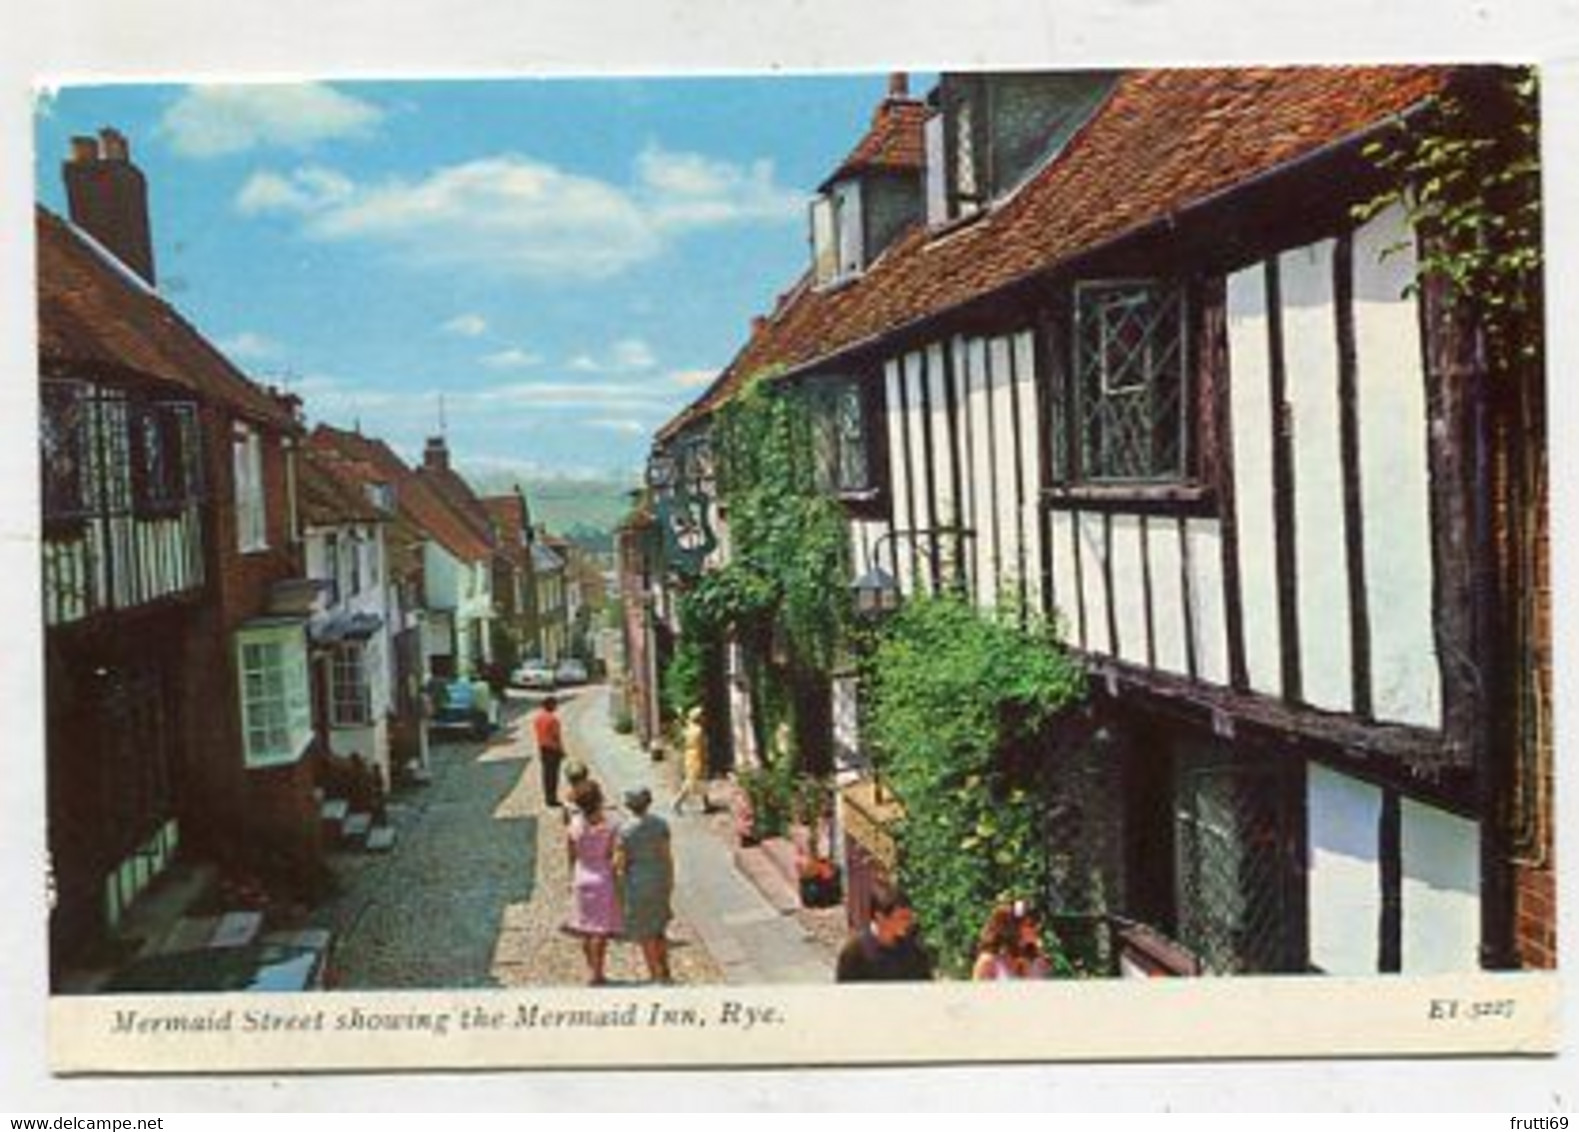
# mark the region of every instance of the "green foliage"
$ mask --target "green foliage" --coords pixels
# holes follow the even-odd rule
[[[749,800],[752,816],[752,832],[756,838],[781,837],[787,834],[791,823],[796,817],[796,801],[800,780],[792,765],[786,759],[762,767],[743,770],[737,776],[737,784]]]
[[[1445,95],[1415,118],[1402,122],[1388,137],[1368,144],[1363,151],[1390,180],[1388,188],[1353,211],[1364,222],[1389,206],[1400,205],[1423,238],[1418,277],[1445,279],[1456,295],[1473,300],[1479,305],[1489,361],[1495,370],[1506,373],[1543,359],[1543,329],[1541,317],[1542,217],[1538,131],[1538,83],[1534,69],[1501,68],[1483,75],[1469,95]]]
[[[720,499],[727,512],[730,536],[730,565],[714,576],[716,606],[736,622],[756,620],[758,627],[779,631],[793,664],[826,670],[833,663],[850,616],[848,589],[848,532],[843,510],[818,487],[815,474],[810,413],[796,394],[761,378],[717,413],[712,436]]]
[[[685,635],[680,638],[674,654],[663,671],[661,685],[662,707],[670,718],[682,718],[689,710],[702,704],[706,666],[707,641],[698,635]]]
[[[897,830],[901,880],[915,904],[926,937],[946,971],[962,975],[972,963],[977,935],[991,907],[1004,899],[1041,895],[1047,880],[1037,800],[1006,764],[1004,753],[1031,741],[1055,713],[1084,696],[1084,673],[1063,651],[1047,626],[1009,611],[984,615],[956,597],[914,598],[888,623],[867,663],[868,705],[866,733],[880,757],[883,776],[905,809]]]

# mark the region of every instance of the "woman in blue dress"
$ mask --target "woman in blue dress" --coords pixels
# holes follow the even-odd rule
[[[666,929],[672,915],[671,903],[674,883],[674,870],[669,827],[663,819],[650,812],[652,794],[645,786],[627,792],[623,798],[633,818],[620,828],[616,861],[621,881],[624,936],[640,945],[651,979],[662,984],[672,981],[669,968]]]

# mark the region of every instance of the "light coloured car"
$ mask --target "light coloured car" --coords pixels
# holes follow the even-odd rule
[[[524,689],[553,691],[557,685],[555,669],[552,665],[542,661],[528,661],[519,666],[511,676],[511,685]]]
[[[589,677],[585,663],[577,659],[565,659],[560,662],[555,672],[555,679],[559,685],[572,685],[586,683]]]

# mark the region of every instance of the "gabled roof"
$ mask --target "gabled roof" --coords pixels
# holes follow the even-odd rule
[[[547,573],[564,569],[565,563],[558,553],[540,541],[534,541],[531,545],[531,555],[534,569],[540,573]]]
[[[389,518],[368,497],[364,489],[343,471],[344,464],[326,453],[309,445],[303,448],[298,480],[301,515],[306,526],[330,526],[351,523],[383,522]]]
[[[64,375],[88,367],[167,382],[257,423],[293,433],[301,430],[293,414],[276,397],[249,379],[171,306],[77,228],[40,205],[34,209],[38,260],[38,346],[41,372]]]
[[[523,495],[510,495],[483,497],[480,501],[496,529],[498,550],[512,561],[523,566],[530,565],[531,559],[529,548],[524,537],[528,526],[527,508]]]
[[[495,539],[491,516],[477,495],[458,473],[449,468],[423,464],[415,468],[415,473],[470,529],[474,536],[490,546],[494,545]]]
[[[384,441],[322,424],[315,427],[308,441],[309,447],[337,451],[352,467],[361,466],[361,474],[369,477],[365,482],[384,482],[394,486],[398,511],[416,530],[436,541],[450,553],[463,561],[476,562],[490,557],[493,552],[491,545],[474,531],[469,522],[458,515],[437,491],[403,463]]]
[[[702,395],[658,431],[660,440],[672,436],[734,395],[752,376],[770,367],[792,369],[860,347],[1049,270],[1085,252],[1112,243],[1192,206],[1382,123],[1443,91],[1454,72],[1446,67],[1163,68],[1121,75],[1111,95],[1057,157],[993,210],[944,234],[913,227],[860,277],[837,289],[812,289],[804,278],[773,314],[759,324],[737,356]]]
[[[927,115],[926,104],[920,100],[890,96],[878,104],[867,132],[833,174],[826,179],[821,187],[825,189],[834,182],[860,173],[879,171],[918,173],[923,169],[925,160],[924,125]]]

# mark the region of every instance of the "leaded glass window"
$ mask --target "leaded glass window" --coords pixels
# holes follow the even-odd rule
[[[1167,282],[1083,284],[1076,290],[1075,420],[1078,428],[1079,479],[1095,481],[1144,483],[1182,479],[1186,473],[1186,395],[1185,306],[1181,287]]]

